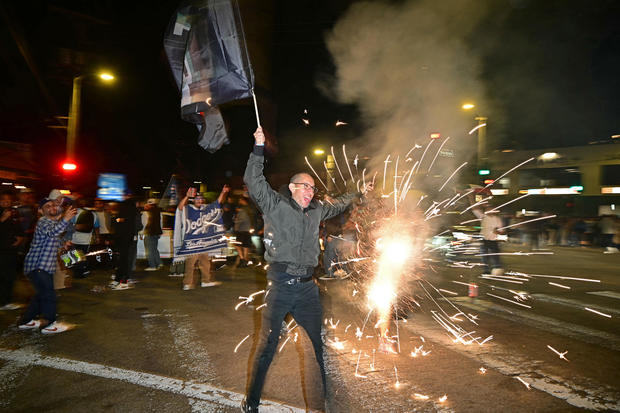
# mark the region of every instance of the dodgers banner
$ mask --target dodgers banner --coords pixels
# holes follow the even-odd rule
[[[188,205],[182,210],[177,209],[176,214],[174,234],[174,261],[183,261],[187,256],[205,253],[209,253],[209,255],[222,255],[222,249],[228,247],[224,235],[224,230],[221,207],[218,202],[214,202],[203,206],[199,209],[192,205]]]

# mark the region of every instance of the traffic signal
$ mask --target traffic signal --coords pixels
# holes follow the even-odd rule
[[[77,165],[74,162],[70,161],[64,161],[62,165],[62,170],[67,173],[69,173],[74,171],[77,169]]]
[[[434,132],[430,134],[430,138],[433,139],[440,139],[441,137],[440,133],[438,132]]]
[[[479,169],[478,172],[478,174],[482,176],[483,175],[488,175],[490,174],[490,170],[486,169]]]

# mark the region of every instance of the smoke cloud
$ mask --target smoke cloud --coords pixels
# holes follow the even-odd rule
[[[397,152],[405,153],[416,143],[426,145],[431,132],[440,132],[442,137],[451,136],[450,147],[456,149],[459,158],[466,158],[476,151],[476,138],[466,134],[474,123],[474,113],[464,113],[460,106],[466,101],[473,101],[479,106],[483,106],[483,87],[479,78],[481,67],[480,60],[467,45],[466,40],[486,15],[484,3],[478,0],[423,0],[400,3],[362,2],[353,4],[327,36],[326,42],[336,67],[336,76],[331,84],[321,84],[322,90],[341,103],[355,104],[359,107],[367,132],[363,140],[364,152],[371,150],[374,155],[370,167],[375,170],[382,169],[383,156]]]

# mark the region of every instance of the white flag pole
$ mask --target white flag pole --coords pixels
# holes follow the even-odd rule
[[[257,104],[256,96],[254,92],[254,91],[253,87],[251,91],[252,95],[254,104],[256,119],[258,128],[259,127],[261,127],[258,109]]]

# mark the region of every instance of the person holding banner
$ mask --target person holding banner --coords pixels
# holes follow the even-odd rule
[[[222,204],[230,189],[229,185],[224,185],[218,199],[213,203],[206,205],[204,197],[193,188],[189,188],[186,195],[178,205],[176,215],[174,237],[174,262],[185,261],[185,272],[183,282],[183,290],[195,289],[194,268],[197,264],[201,273],[201,287],[219,286],[221,282],[215,281],[211,269],[211,256],[220,252],[227,244],[223,238],[224,230],[222,216]],[[194,199],[193,204],[189,204],[190,197]]]
[[[264,162],[263,154],[265,137],[260,125],[254,134],[255,144],[247,164],[244,177],[251,197],[264,215],[264,229],[265,259],[269,263],[267,291],[265,295],[266,306],[263,310],[260,339],[255,355],[247,393],[241,407],[243,412],[257,412],[266,375],[276,350],[283,320],[289,312],[300,327],[305,329],[313,345],[323,384],[323,395],[327,394],[321,335],[322,313],[318,287],[313,281],[314,270],[318,263],[319,247],[319,226],[321,222],[342,213],[360,193],[348,193],[334,199],[332,203],[322,203],[314,199],[316,189],[313,178],[308,173],[296,173],[291,179],[287,187],[281,192],[273,191],[263,174]],[[370,185],[363,190],[372,189]]]

